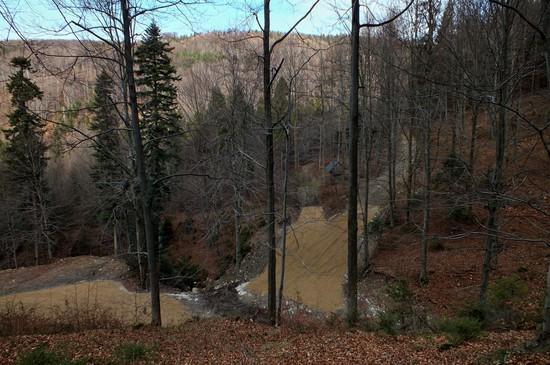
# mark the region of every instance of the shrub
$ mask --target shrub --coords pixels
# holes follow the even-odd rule
[[[489,310],[487,305],[483,305],[478,302],[468,302],[459,312],[459,316],[464,317],[468,317],[476,320],[483,324],[485,323],[489,315]]]
[[[458,156],[454,154],[450,154],[444,162],[441,170],[434,178],[434,186],[443,189],[449,189],[454,192],[463,191],[468,187],[469,179],[469,173],[467,163]]]
[[[127,343],[121,345],[115,349],[114,356],[118,364],[129,364],[146,359],[153,350],[149,347],[139,343]]]
[[[407,282],[403,279],[399,279],[389,285],[387,290],[389,295],[395,302],[400,303],[411,303],[413,295],[411,290],[409,288]]]
[[[429,249],[432,251],[441,251],[445,250],[445,247],[442,241],[443,240],[437,239],[439,238],[435,238],[429,241]]]
[[[240,233],[241,249],[241,258],[244,258],[247,254],[251,252],[252,248],[251,242],[250,241],[253,235],[253,230],[251,227],[247,226],[243,226],[241,229]]]
[[[388,285],[387,289],[387,293],[391,300],[388,309],[378,317],[378,324],[381,330],[387,333],[392,334],[399,330],[421,330],[426,328],[427,320],[426,313],[421,307],[416,306],[413,293],[404,279],[398,279]]]
[[[446,333],[447,337],[451,344],[456,345],[461,344],[462,342],[476,338],[481,334],[482,328],[482,323],[476,319],[469,317],[459,317],[454,319],[449,319],[443,322],[440,327],[442,331]]]
[[[382,312],[378,314],[378,325],[379,329],[385,333],[394,336],[397,332],[397,331],[401,317],[401,314],[393,310]]]
[[[135,254],[128,254],[124,255],[124,257],[125,261],[129,268],[129,269],[133,274],[137,275],[139,274],[139,270],[140,264],[142,269],[146,270],[147,266],[147,258],[146,253],[142,252],[143,253],[139,255]]]
[[[174,237],[174,233],[172,224],[170,220],[164,217],[160,222],[158,232],[159,245],[159,249],[162,253],[167,248]]]
[[[483,305],[478,302],[471,302],[466,304],[459,312],[460,317],[467,317],[477,321],[485,327],[490,328],[498,327],[503,328],[516,328],[520,322],[524,321],[529,317],[516,309],[518,302],[522,298],[528,293],[528,289],[525,283],[516,273],[512,275],[502,278],[490,285],[487,294],[487,302]]]
[[[161,281],[163,278],[165,283],[183,290],[187,290],[193,287],[198,283],[206,279],[207,276],[205,271],[198,265],[191,262],[190,257],[183,256],[174,264],[167,255],[161,255]]]
[[[474,220],[472,213],[470,212],[465,204],[458,202],[454,202],[451,207],[448,214],[450,219],[451,219],[457,222],[464,223],[472,223]]]
[[[381,234],[383,231],[386,225],[385,219],[383,214],[378,214],[374,216],[370,222],[368,222],[368,230],[370,234]]]
[[[512,274],[512,275],[499,279],[488,288],[488,300],[491,305],[499,307],[515,302],[521,298],[528,294],[528,288],[524,281],[516,274]]]
[[[18,360],[16,365],[82,365],[86,364],[86,360],[70,360],[69,358],[62,354],[54,351],[46,350],[45,346],[42,345],[35,348],[28,352],[22,354]]]
[[[525,321],[525,315],[518,307],[518,302],[528,294],[528,288],[525,282],[516,273],[512,275],[502,278],[490,285],[487,294],[487,304],[492,326],[497,324],[505,328],[517,328],[520,323]]]
[[[95,329],[104,328],[119,328],[123,326],[122,322],[111,312],[93,304],[75,307],[70,306],[53,308],[50,315],[40,315],[33,306],[25,306],[21,303],[11,302],[0,307],[0,336],[32,335],[37,334],[44,334],[65,333]]]

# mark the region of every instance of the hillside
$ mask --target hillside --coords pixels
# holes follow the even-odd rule
[[[233,363],[422,364],[547,364],[550,356],[550,1],[401,1],[385,13],[356,0],[347,8],[332,7],[346,36],[306,35],[291,25],[289,33],[271,32],[270,18],[277,2],[264,2],[263,15],[251,3],[215,4],[221,8],[242,5],[260,31],[214,31],[186,36],[163,33],[163,22],[155,16],[183,16],[191,5],[125,1],[110,3],[54,4],[66,10],[62,21],[96,40],[38,40],[1,42],[0,60],[0,365]],[[315,20],[316,1],[298,22]],[[0,6],[0,21],[9,22],[11,6]]]

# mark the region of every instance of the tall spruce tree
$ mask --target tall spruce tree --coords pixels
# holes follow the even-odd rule
[[[206,114],[208,119],[208,121],[217,132],[216,141],[217,139],[217,153],[226,153],[233,130],[232,126],[229,124],[230,120],[228,117],[228,108],[225,97],[218,86],[214,86],[211,91],[211,97],[208,105]]]
[[[92,131],[96,133],[94,148],[94,163],[92,167],[92,178],[96,186],[101,193],[100,198],[99,220],[104,221],[109,219],[115,210],[120,199],[118,192],[123,179],[121,167],[116,158],[116,153],[120,146],[120,139],[116,129],[118,123],[118,119],[112,97],[113,91],[113,81],[107,72],[103,71],[97,76],[94,92],[94,97],[91,104],[93,111],[93,115],[90,127]]]
[[[235,228],[235,266],[239,271],[243,255],[242,225],[241,221],[244,213],[244,209],[247,185],[247,181],[251,181],[254,167],[249,165],[250,162],[242,157],[242,151],[248,154],[248,134],[252,116],[254,112],[253,107],[246,98],[241,84],[236,82],[233,86],[228,98],[228,123],[230,131],[228,136],[229,146],[227,155],[229,159],[228,167],[230,168],[231,183],[233,190],[233,205]]]
[[[160,182],[164,177],[168,176],[178,160],[177,156],[182,133],[181,116],[178,111],[176,83],[179,79],[175,67],[171,64],[170,53],[173,49],[168,43],[162,40],[160,28],[153,22],[146,30],[144,40],[135,51],[135,61],[139,68],[136,73],[137,79],[139,104],[142,120],[141,127],[144,143],[144,150],[148,175],[153,185],[150,194],[149,199],[157,219],[163,205],[170,193],[168,185],[164,182]]]
[[[9,64],[17,70],[9,78],[7,88],[11,95],[11,103],[13,111],[7,115],[9,120],[9,128],[3,131],[7,141],[7,145],[3,154],[7,169],[5,175],[10,186],[12,196],[16,201],[17,209],[20,219],[18,226],[23,230],[31,233],[29,241],[33,241],[35,265],[39,263],[40,247],[45,243],[47,247],[48,258],[52,259],[54,242],[51,236],[51,228],[47,196],[48,192],[45,175],[47,160],[45,153],[47,149],[43,136],[44,132],[44,124],[37,115],[29,110],[28,104],[35,99],[41,99],[43,93],[36,84],[25,75],[31,71],[31,61],[23,57],[14,57]]]
[[[288,110],[288,101],[289,87],[287,82],[285,78],[281,77],[277,84],[277,85],[274,91],[272,103],[273,115],[275,122],[279,122],[285,117]]]

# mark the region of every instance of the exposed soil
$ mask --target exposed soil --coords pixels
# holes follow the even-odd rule
[[[58,286],[77,283],[84,281],[105,280],[115,280],[122,281],[131,287],[130,274],[126,263],[121,260],[110,257],[80,256],[60,259],[51,264],[25,267],[0,271],[0,296]]]
[[[40,317],[56,317],[65,313],[70,314],[75,318],[88,315],[92,312],[98,312],[106,315],[111,319],[130,325],[150,323],[150,293],[129,292],[120,282],[109,280],[98,280],[96,281],[86,281],[74,284],[57,286],[45,289],[21,292],[0,297],[0,307],[9,310],[25,309]],[[161,307],[163,326],[170,326],[178,325],[188,320],[190,316],[183,303],[168,295],[161,293]]]

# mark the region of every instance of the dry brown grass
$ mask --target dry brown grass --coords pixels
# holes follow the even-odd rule
[[[20,302],[5,302],[0,309],[0,336],[11,336],[24,335],[45,334],[66,333],[97,329],[104,329],[121,328],[124,324],[107,310],[97,307],[76,309],[69,307],[52,309],[50,313],[44,314],[35,307],[30,306],[26,306]]]

